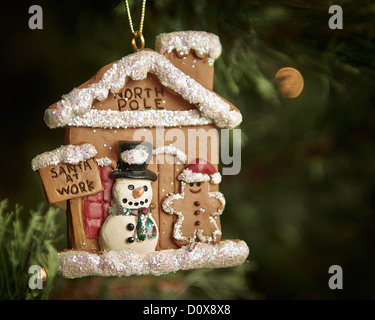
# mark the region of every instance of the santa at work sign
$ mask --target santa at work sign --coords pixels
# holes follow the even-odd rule
[[[52,151],[44,153],[33,159],[32,166],[35,171],[38,170],[43,183],[43,186],[49,203],[55,203],[66,200],[95,194],[103,190],[100,177],[98,166],[94,158],[96,154],[96,150],[90,143],[78,146],[74,146],[70,145],[61,147]]]

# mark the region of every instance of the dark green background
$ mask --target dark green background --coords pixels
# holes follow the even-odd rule
[[[95,299],[157,299],[161,298],[264,299],[373,299],[375,288],[375,189],[374,185],[375,163],[375,43],[375,5],[373,1],[353,0],[349,1],[196,1],[148,0],[144,31],[147,47],[153,48],[156,35],[161,33],[183,30],[202,30],[218,34],[224,51],[215,64],[215,91],[236,105],[243,113],[242,134],[242,167],[240,175],[224,177],[221,188],[227,199],[227,207],[222,217],[224,237],[244,239],[250,247],[249,262],[244,267],[224,270],[185,272],[163,277],[133,277],[129,279],[106,279],[92,278],[70,281],[58,277],[50,298]],[[101,67],[130,53],[130,32],[123,4],[119,1],[106,0],[76,1],[61,1],[9,2],[2,10],[1,24],[2,42],[2,96],[0,138],[0,199],[8,198],[11,204],[20,203],[27,209],[34,208],[45,199],[38,174],[31,171],[30,162],[34,156],[63,144],[64,129],[48,129],[43,120],[44,110],[66,93],[88,79]],[[287,66],[297,68],[304,76],[305,88],[297,99],[284,98],[277,92],[273,78],[278,69]],[[333,3],[343,7],[344,30],[330,30],[328,9]],[[43,9],[43,30],[29,30],[28,25],[30,4],[39,4]],[[343,290],[330,290],[328,286],[330,265],[340,265],[343,270]],[[130,1],[134,23],[138,25],[141,1]],[[64,214],[60,216],[64,235]],[[57,249],[65,248],[62,241]]]

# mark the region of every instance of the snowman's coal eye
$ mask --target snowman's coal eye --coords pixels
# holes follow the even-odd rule
[[[134,230],[135,227],[134,224],[130,223],[128,225],[127,223],[127,227],[126,225],[127,230],[131,231]]]
[[[190,187],[193,187],[194,183],[189,183]]]
[[[145,186],[143,186],[145,192],[149,191],[148,190],[148,188],[145,184]]]
[[[200,186],[200,182],[197,182],[197,186],[199,187]]]
[[[134,188],[134,185],[130,184],[129,186],[128,184],[128,189],[131,190],[135,189]]]
[[[126,240],[127,243],[133,243],[135,241],[134,237],[128,237]]]

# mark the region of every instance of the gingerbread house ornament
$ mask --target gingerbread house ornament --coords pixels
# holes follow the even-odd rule
[[[137,51],[101,68],[93,77],[67,94],[45,111],[44,120],[49,128],[65,128],[65,146],[38,156],[33,160],[32,167],[41,174],[44,188],[50,202],[66,201],[67,207],[68,237],[69,247],[59,254],[59,273],[68,278],[91,276],[122,276],[148,274],[157,275],[188,269],[230,267],[242,264],[249,254],[249,248],[243,240],[223,240],[219,216],[224,212],[225,198],[219,191],[220,175],[218,171],[218,128],[235,128],[243,120],[240,111],[229,102],[213,91],[214,61],[221,55],[221,45],[218,36],[207,32],[187,31],[159,35],[156,40],[155,50],[147,49]],[[124,215],[124,235],[119,227],[113,232],[120,235],[118,242],[130,240],[129,247],[125,244],[115,248],[103,244],[112,232],[104,232],[113,215]],[[152,249],[140,252],[131,248],[139,240],[136,234],[124,236],[136,231],[137,222],[140,228],[149,228],[148,236],[155,244]],[[138,164],[155,175],[156,179],[137,176]],[[181,194],[192,203],[200,204],[194,207],[181,205]],[[54,172],[61,180],[59,185],[52,185]],[[125,145],[132,145],[131,150],[118,151]],[[141,199],[140,193],[148,195],[147,203]],[[131,170],[124,175],[117,173],[122,170]],[[74,176],[74,170],[85,173]],[[138,215],[147,221],[143,225]],[[86,177],[86,171],[92,174],[91,178]],[[85,165],[88,160],[92,170]]]

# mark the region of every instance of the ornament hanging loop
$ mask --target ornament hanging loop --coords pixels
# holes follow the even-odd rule
[[[133,35],[131,41],[131,45],[134,51],[140,50],[144,49],[145,43],[144,37],[142,33],[140,31],[136,31],[132,33],[134,34]],[[139,46],[138,48],[137,42],[137,38],[139,41]]]
[[[145,13],[146,0],[143,0],[142,5],[141,16],[139,28],[139,31],[134,31],[134,28],[130,11],[128,0],[124,0],[125,5],[130,27],[132,34],[131,44],[134,51],[140,50],[144,49],[145,43],[145,41],[142,33],[144,21]],[[138,38],[139,46],[138,48],[137,41]]]

